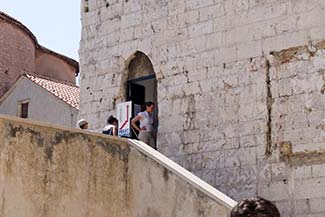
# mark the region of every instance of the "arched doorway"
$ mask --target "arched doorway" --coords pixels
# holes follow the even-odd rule
[[[156,105],[154,113],[155,121],[154,125],[155,127],[155,135],[156,135],[158,123],[158,116],[157,93],[157,83],[155,73],[152,64],[150,60],[143,52],[137,51],[134,55],[128,66],[128,77],[127,82],[126,93],[127,101],[132,101],[133,108],[132,115],[133,117],[137,115],[141,110],[143,104],[148,101],[152,101]],[[133,139],[136,136],[133,134]]]

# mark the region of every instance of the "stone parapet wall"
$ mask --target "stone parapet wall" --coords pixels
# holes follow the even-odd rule
[[[216,216],[227,217],[235,202],[152,149],[148,148],[145,144],[83,131],[55,128],[51,126],[28,121],[0,116],[0,123],[0,216],[5,217],[16,217],[20,216],[33,217],[57,217],[67,216],[72,217],[105,216],[128,217],[133,216],[154,217],[179,217],[184,216],[211,217]]]

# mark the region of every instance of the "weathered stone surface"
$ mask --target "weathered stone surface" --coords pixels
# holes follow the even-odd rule
[[[324,197],[312,193],[304,198],[296,197],[299,188],[295,176],[308,177],[308,172],[302,173],[302,168],[325,165],[323,159],[307,160],[308,152],[317,153],[323,149],[324,139],[324,73],[325,61],[324,1],[320,0],[312,1],[302,0],[266,1],[249,0],[242,1],[224,0],[148,1],[130,0],[126,2],[116,1],[106,9],[98,6],[95,11],[107,18],[99,20],[98,14],[90,12],[82,14],[83,20],[83,37],[80,50],[81,74],[81,85],[87,84],[89,88],[81,87],[81,117],[87,117],[96,130],[104,126],[104,120],[99,119],[99,113],[115,113],[114,99],[120,96],[109,82],[105,80],[103,98],[107,99],[105,105],[94,100],[87,94],[100,91],[93,80],[87,78],[102,73],[109,75],[124,73],[128,58],[137,50],[144,52],[152,62],[155,73],[159,77],[157,86],[159,115],[158,150],[181,164],[236,199],[250,196],[256,194],[270,198],[279,204],[283,216],[325,215],[322,210],[310,209],[307,215],[295,209],[301,201],[314,199],[320,202]],[[302,162],[298,165],[282,158],[279,147],[282,142],[291,142],[293,157],[290,161]],[[107,44],[98,43],[102,33],[96,30],[96,26],[105,26],[107,37]],[[115,56],[126,62],[115,67],[108,61]],[[117,21],[108,18],[111,12],[112,8],[117,8]],[[97,61],[106,59],[105,70],[98,69],[99,65]],[[118,77],[115,84],[125,89],[122,78]],[[312,186],[304,185],[305,190],[313,192]],[[317,180],[316,175],[307,179]],[[130,21],[126,20],[131,17],[135,18]]]
[[[20,216],[33,217],[84,217],[97,216],[136,217],[140,216],[151,217],[176,217],[187,216],[200,217],[229,216],[230,210],[236,202],[216,190],[188,172],[179,166],[160,155],[152,149],[146,150],[136,143],[123,139],[105,136],[85,131],[62,129],[54,128],[48,125],[42,125],[24,120],[10,118],[0,116],[0,217],[16,217]]]

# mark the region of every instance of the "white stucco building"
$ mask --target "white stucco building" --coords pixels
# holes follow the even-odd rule
[[[79,87],[70,84],[66,84],[46,78],[37,77],[34,75],[26,74],[21,76],[9,90],[0,100],[0,114],[4,114],[46,122],[57,125],[68,127],[75,127],[76,122],[77,122],[79,106]]]

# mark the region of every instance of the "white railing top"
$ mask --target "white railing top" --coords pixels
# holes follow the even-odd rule
[[[216,189],[204,181],[187,170],[160,153],[141,141],[128,139],[128,144],[144,154],[160,164],[178,176],[183,179],[188,183],[207,195],[214,200],[230,209],[231,209],[238,203],[232,199]]]

